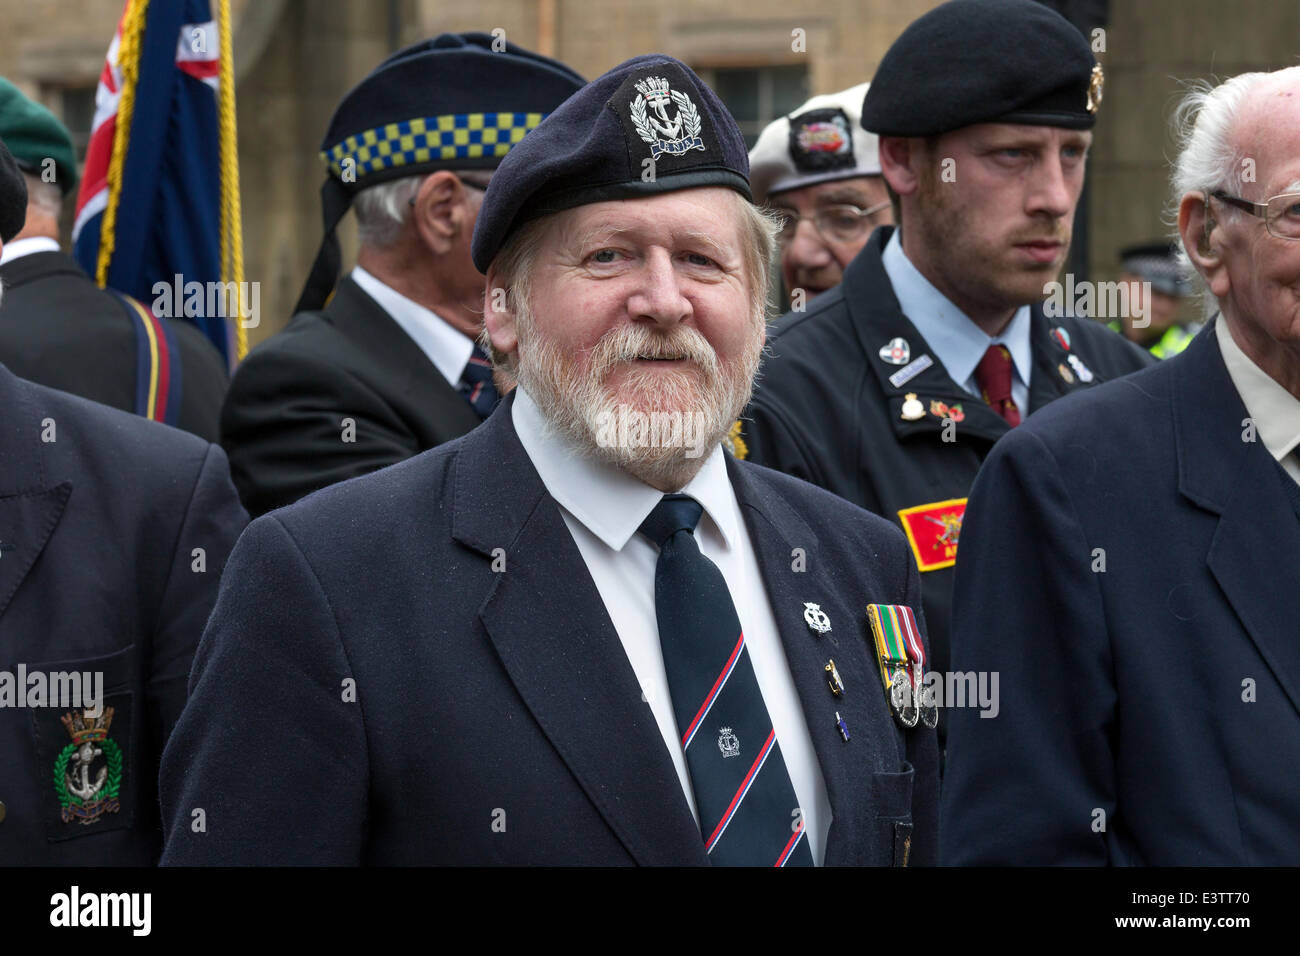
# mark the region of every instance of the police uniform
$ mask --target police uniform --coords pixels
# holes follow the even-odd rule
[[[209,441],[218,440],[220,409],[229,379],[221,355],[194,324],[154,316],[148,308],[127,296],[99,288],[74,259],[62,252],[55,237],[30,237],[8,244],[0,262],[0,282],[5,288],[0,310],[0,361],[19,377],[179,427]],[[52,113],[27,98],[8,81],[0,77],[0,134],[22,169],[39,178],[48,170],[46,160],[52,160],[56,183],[66,197],[76,183],[76,166],[70,135]]]
[[[905,315],[887,269],[889,243],[899,241],[892,227],[880,227],[847,268],[841,285],[817,297],[804,312],[790,313],[775,322],[755,398],[732,434],[738,454],[817,484],[902,526],[921,572],[936,670],[947,669],[953,569],[968,491],[990,448],[1011,426],[980,396],[957,383],[918,325],[929,324],[932,336],[978,330],[902,257],[896,269],[911,272],[912,300],[927,303],[923,313]],[[1087,44],[1068,21],[1029,0],[954,0],[916,21],[890,49],[867,94],[862,124],[884,135],[927,136],[975,123],[995,120],[1086,128],[1093,123],[1098,80]],[[1049,320],[1040,304],[1020,308],[1008,329],[1010,351],[1019,353],[1017,367],[1027,384],[1017,406],[1032,413],[1060,396],[1136,370],[1151,361],[1139,349],[1094,322],[1066,316]],[[988,343],[955,348],[972,366]],[[958,87],[932,69],[935,61],[966,78]],[[934,51],[952,52],[952,63]]]
[[[0,364],[0,462],[0,747],[0,862],[6,865],[124,866],[154,864],[162,847],[155,779],[163,744],[181,711],[192,654],[214,601],[222,568],[245,522],[221,449],[175,429],[17,378]],[[0,243],[23,225],[25,186],[0,142]]]
[[[582,78],[564,65],[483,33],[445,34],[393,54],[342,99],[320,148],[329,173],[322,190],[325,237],[288,328],[253,350],[236,371],[222,413],[222,442],[230,457],[234,481],[249,511],[256,515],[291,502],[316,489],[379,469],[465,434],[483,419],[466,399],[473,343],[437,316],[384,287],[407,310],[422,313],[412,321],[434,324],[464,348],[459,367],[445,374],[434,361],[441,357],[416,342],[399,316],[390,312],[352,276],[337,283],[341,255],[335,229],[360,190],[395,179],[441,171],[488,171],[546,115],[582,85]]]
[[[730,809],[744,808],[780,765],[761,737],[733,728],[708,695],[695,717],[705,736],[664,734],[662,697],[648,693],[629,651],[622,606],[609,602],[599,573],[637,547],[652,560],[640,582],[667,614],[678,602],[658,602],[654,553],[634,530],[664,502],[660,492],[560,441],[549,456],[538,450],[548,433],[527,393],[517,388],[480,429],[388,469],[331,487],[255,521],[235,551],[192,675],[192,696],[165,756],[160,781],[169,834],[163,863],[709,865],[716,838],[739,839],[751,824],[706,817],[695,780],[677,770],[675,750],[742,771]],[[824,864],[914,865],[933,861],[937,752],[933,729],[893,717],[866,604],[898,623],[915,643],[895,649],[898,705],[924,657],[918,576],[897,528],[819,489],[731,457],[715,445],[685,493],[707,480],[735,505],[736,556],[756,563],[753,577],[724,579],[702,612],[712,612],[741,592],[755,597],[737,612],[769,617],[778,675],[804,731],[780,739],[782,751],[804,736],[806,765],[825,790],[828,810],[821,818]],[[509,235],[529,220],[585,204],[707,186],[749,194],[744,138],[719,99],[682,62],[654,54],[629,61],[574,94],[504,159],[480,211],[473,244],[476,266],[486,271]],[[637,514],[617,516],[632,528],[604,562],[588,562],[575,473],[636,498]],[[775,840],[764,844],[768,866],[809,844],[801,805],[780,804]],[[724,656],[707,676],[721,695],[738,680]],[[194,805],[222,823],[201,835],[189,827]],[[750,638],[726,633],[735,661]],[[655,160],[655,179],[641,178],[645,159]]]

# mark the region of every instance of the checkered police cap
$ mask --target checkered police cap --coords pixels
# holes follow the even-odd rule
[[[750,198],[748,157],[742,132],[720,99],[684,63],[663,54],[632,58],[586,86],[552,113],[500,163],[480,210],[471,249],[476,267],[485,272],[511,232],[533,218],[581,205],[709,185],[727,186]]]
[[[333,287],[341,260],[334,231],[358,191],[387,181],[437,170],[490,170],[551,111],[584,85],[583,77],[563,64],[482,32],[447,34],[410,46],[390,56],[345,95],[334,113],[320,148],[329,176],[321,190],[325,238],[296,311],[321,307]]]

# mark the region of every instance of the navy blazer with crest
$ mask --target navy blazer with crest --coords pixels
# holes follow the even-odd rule
[[[192,656],[216,597],[221,570],[247,520],[232,484],[222,449],[182,431],[18,378],[0,365],[0,667],[12,692],[23,673],[30,691],[32,675],[100,674],[107,741],[88,770],[92,781],[105,770],[104,786],[79,814],[65,784],[73,738],[62,718],[73,718],[71,702],[0,694],[0,865],[136,866],[156,863],[162,847],[156,781],[164,740],[182,711]]]
[[[253,522],[235,550],[191,675],[191,698],[165,753],[160,785],[168,836],[164,864],[707,864],[703,843],[659,730],[577,546],[518,439],[507,399],[479,430],[398,465],[337,485]],[[937,750],[932,730],[903,731],[889,715],[864,612],[872,602],[919,606],[919,578],[902,534],[886,522],[803,482],[728,458],[728,471],[745,517],[828,791],[832,817],[825,857],[827,864],[927,863],[937,856]],[[818,602],[833,626],[819,637],[804,620],[805,602]],[[845,694],[833,697],[822,668],[833,657]],[[845,742],[836,727],[837,710],[850,730]]]
[[[1300,558],[1300,487],[1276,463],[1256,434],[1224,364],[1212,321],[1182,354],[1142,372],[1051,404],[998,442],[976,481],[964,523],[956,575],[952,661],[955,670],[1000,672],[1000,714],[991,720],[965,709],[952,712],[943,795],[943,863],[960,864],[1294,865],[1300,862]]]

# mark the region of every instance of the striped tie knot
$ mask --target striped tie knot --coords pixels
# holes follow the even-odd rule
[[[702,516],[703,509],[699,503],[688,496],[679,494],[671,494],[663,497],[638,529],[639,533],[661,548],[675,534],[680,531],[693,532]]]

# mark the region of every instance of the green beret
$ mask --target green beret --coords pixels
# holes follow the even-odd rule
[[[45,160],[52,159],[55,167],[55,179],[63,195],[70,193],[77,181],[76,161],[74,147],[68,130],[46,107],[28,98],[10,80],[0,77],[0,136],[21,169],[40,178],[46,168]]]

